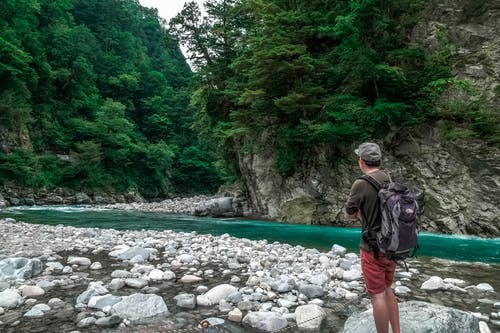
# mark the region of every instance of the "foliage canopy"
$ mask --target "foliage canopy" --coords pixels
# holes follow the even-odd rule
[[[184,161],[184,157],[194,150],[207,150],[191,128],[194,110],[189,104],[193,75],[180,50],[177,41],[165,29],[166,22],[159,18],[156,10],[144,8],[135,0],[3,0],[0,4],[0,131],[4,145],[0,151],[0,182],[13,181],[32,187],[48,187],[67,186],[78,189],[119,191],[136,190],[149,197],[163,196],[181,191],[214,192],[221,182],[212,160],[199,154]],[[202,169],[193,174],[191,169],[181,167],[187,163],[195,163]]]
[[[315,0],[305,1],[281,0],[208,0],[205,17],[199,16],[199,10],[194,2],[187,4],[182,12],[170,22],[171,31],[187,46],[197,66],[198,96],[203,96],[199,126],[215,135],[211,136],[223,149],[229,171],[236,153],[247,150],[271,149],[277,158],[276,168],[285,176],[293,173],[300,164],[307,163],[318,145],[329,144],[338,158],[355,141],[381,138],[394,129],[412,126],[441,116],[436,107],[436,82],[451,78],[451,49],[442,31],[438,33],[439,47],[431,52],[411,42],[410,34],[427,2],[422,0]]]

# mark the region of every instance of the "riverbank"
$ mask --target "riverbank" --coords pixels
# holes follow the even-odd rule
[[[105,332],[138,331],[144,328],[169,330],[178,329],[195,330],[199,321],[213,317],[212,324],[219,323],[229,332],[255,332],[260,322],[275,328],[286,324],[287,331],[294,332],[297,326],[304,325],[302,311],[316,313],[308,324],[317,325],[317,332],[340,332],[347,318],[352,314],[366,309],[370,305],[362,282],[358,256],[336,245],[328,253],[285,244],[234,238],[228,235],[216,236],[166,231],[123,231],[26,224],[10,219],[0,221],[0,259],[25,257],[40,262],[40,272],[22,280],[4,279],[0,284],[0,318],[2,332],[71,332]],[[494,333],[500,328],[498,282],[499,266],[479,263],[459,263],[442,260],[411,260],[409,273],[399,267],[396,275],[395,288],[401,302],[416,300],[464,310],[485,322]],[[15,303],[6,308],[6,290]],[[125,302],[140,297],[142,302]],[[143,304],[143,311],[133,304]],[[133,313],[139,312],[142,317],[138,319]]]
[[[100,206],[105,209],[110,209],[130,211],[157,212],[185,214],[193,215],[195,211],[202,207],[207,206],[208,203],[219,198],[213,196],[199,195],[198,196],[173,198],[154,202],[139,202],[125,203],[127,202],[102,205]]]

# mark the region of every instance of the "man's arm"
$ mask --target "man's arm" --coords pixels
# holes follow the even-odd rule
[[[362,199],[361,193],[362,193],[361,189],[362,183],[363,184],[361,180],[356,180],[353,184],[345,207],[344,216],[345,220],[361,220],[361,212],[360,208]]]

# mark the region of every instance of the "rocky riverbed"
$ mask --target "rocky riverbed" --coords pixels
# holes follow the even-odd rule
[[[204,332],[253,332],[300,331],[360,333],[373,332],[369,311],[370,303],[364,289],[358,256],[335,244],[328,253],[285,244],[234,238],[228,235],[216,236],[166,231],[123,231],[26,224],[12,219],[0,220],[0,332],[201,332],[200,322],[207,326]],[[401,303],[402,327],[408,331],[421,332],[500,332],[499,264],[463,263],[432,259],[410,260],[408,273],[403,267],[398,268],[394,287]]]

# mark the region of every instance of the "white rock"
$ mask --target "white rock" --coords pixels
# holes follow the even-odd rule
[[[227,313],[233,309],[233,307],[230,303],[223,299],[219,303],[219,311],[223,313]]]
[[[477,285],[476,284],[476,288],[481,291],[486,292],[493,292],[494,290],[494,289],[490,284],[486,283],[481,283]]]
[[[443,289],[445,286],[443,279],[437,276],[432,276],[432,277],[423,283],[420,289],[425,290],[436,290]]]
[[[344,247],[337,244],[334,244],[331,249],[331,252],[335,255],[339,256],[343,256],[347,253],[347,249]]]
[[[398,295],[406,295],[410,293],[411,293],[411,289],[405,286],[397,286],[395,289],[395,294]]]
[[[214,287],[208,291],[206,292],[204,296],[208,298],[210,301],[210,305],[214,305],[217,304],[233,293],[238,291],[238,288],[228,284],[223,284]]]
[[[88,317],[81,320],[77,323],[77,327],[82,328],[84,328],[89,327],[94,325],[96,321],[96,318],[92,317]]]
[[[320,286],[325,284],[329,282],[331,279],[331,275],[326,271],[324,271],[320,274],[316,274],[312,276],[307,279],[311,284],[320,285]]]
[[[176,305],[177,306],[182,308],[193,309],[196,307],[196,300],[195,295],[191,294],[184,293],[176,296],[174,298]]]
[[[446,278],[442,281],[444,281],[444,283],[451,284],[456,286],[463,287],[467,284],[466,283],[464,280],[453,278]]]
[[[198,295],[196,298],[196,303],[200,306],[211,306],[212,304],[211,300],[205,295]]]
[[[480,321],[479,324],[480,333],[491,333],[491,331],[486,322],[482,321]]]
[[[187,263],[187,264],[191,263],[196,259],[193,255],[187,254],[181,254],[181,255],[177,257],[177,260],[182,263]]]
[[[65,266],[62,271],[63,274],[71,274],[73,271],[73,269],[69,266]]]
[[[93,270],[97,270],[102,269],[102,264],[99,262],[95,262],[91,264],[89,268],[89,269]]]
[[[249,325],[254,328],[267,332],[273,332],[285,328],[288,324],[287,320],[280,313],[274,312],[250,312],[243,318],[242,322]]]
[[[242,318],[242,312],[240,309],[236,308],[232,310],[228,313],[228,320],[234,322],[241,322]]]
[[[59,307],[65,304],[66,303],[62,300],[58,298],[51,298],[47,303],[49,306],[54,307]]]
[[[120,289],[124,287],[125,286],[125,282],[124,279],[119,278],[115,278],[111,280],[107,287],[108,287],[109,290],[111,290],[115,291]]]
[[[281,298],[279,299],[278,299],[277,303],[280,307],[289,308],[293,306],[294,304],[295,303],[291,301],[286,299]]]
[[[401,278],[405,278],[410,279],[412,277],[413,273],[411,272],[396,272],[395,275],[396,277]]]
[[[116,296],[110,295],[112,294],[106,294],[108,295],[99,296],[95,296],[91,297],[88,303],[88,307],[91,308],[101,310],[104,312],[108,312],[109,311],[104,311],[104,309],[109,307],[109,310],[115,304],[121,301],[123,297]]]
[[[148,275],[148,277],[152,280],[157,281],[164,280],[164,272],[161,270],[157,269],[153,269]]]
[[[362,272],[354,267],[347,271],[344,271],[342,278],[345,281],[352,281],[357,280],[362,278]]]
[[[31,318],[42,318],[46,312],[50,310],[50,308],[48,305],[44,304],[37,304],[31,309],[23,315],[24,317]]]
[[[119,316],[120,318],[130,320],[131,322],[138,323],[146,322],[154,318],[167,316],[169,313],[168,309],[163,299],[157,295],[141,294],[137,293],[123,298],[123,300],[112,307],[111,313]]]
[[[22,304],[23,300],[21,296],[16,289],[7,289],[1,292],[0,293],[0,307],[2,307],[6,309],[10,309],[15,308]]]
[[[176,278],[176,274],[170,270],[168,270],[164,271],[163,279],[164,278],[166,280],[171,280]]]
[[[30,309],[30,310],[26,312],[23,316],[29,318],[42,318],[44,316],[44,312],[40,310],[36,309]]]
[[[24,286],[26,287],[22,288],[22,296],[26,298],[29,297],[34,297],[41,296],[45,294],[45,291],[41,288],[38,286]]]
[[[146,259],[141,255],[140,256],[139,254],[129,259],[130,264],[140,264],[145,263]]]
[[[91,265],[91,261],[89,258],[83,257],[69,256],[67,262],[69,265],[90,266]]]
[[[320,306],[313,304],[298,306],[295,311],[297,327],[300,329],[312,329],[316,330],[320,328],[322,322],[326,316],[325,312]]]
[[[346,291],[345,296],[344,296],[346,300],[351,301],[359,298],[358,294],[348,291]]]
[[[28,306],[36,304],[38,301],[36,299],[32,298],[28,298],[26,299],[25,300],[24,305],[27,305]]]
[[[148,285],[148,281],[144,280],[146,279],[138,278],[129,278],[124,280],[125,284],[126,285],[132,288],[140,289]]]
[[[47,265],[49,270],[55,273],[61,273],[63,270],[64,266],[59,262],[47,262],[46,265]]]
[[[180,280],[181,282],[186,283],[195,283],[199,282],[203,280],[204,279],[198,276],[192,275],[184,275]]]
[[[200,294],[202,294],[208,291],[210,289],[207,286],[201,285],[197,287],[196,287],[195,291]]]
[[[320,299],[316,299],[318,298],[311,300],[307,303],[309,304],[313,304],[317,305],[321,307],[324,305],[324,301]]]

